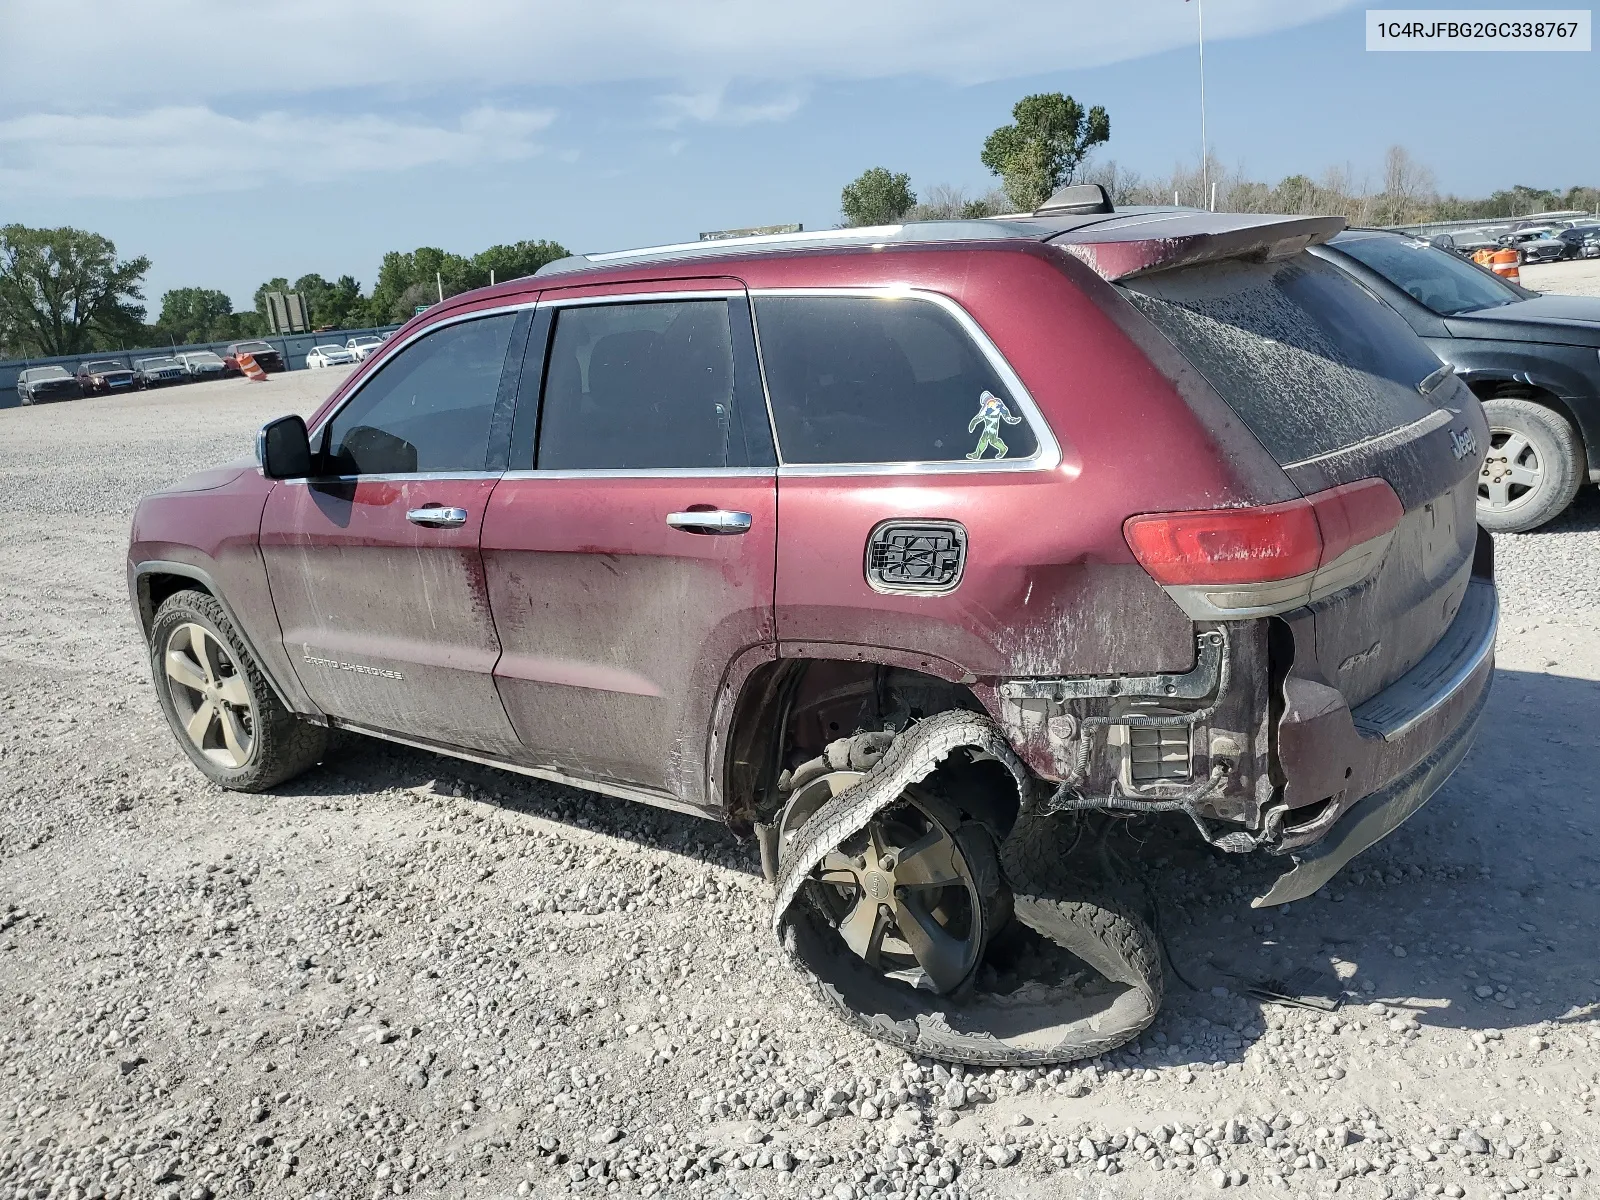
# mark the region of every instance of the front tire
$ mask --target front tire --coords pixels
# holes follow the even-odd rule
[[[1571,504],[1583,479],[1585,455],[1576,431],[1559,413],[1531,401],[1511,398],[1495,398],[1482,402],[1490,434],[1490,449],[1479,478],[1477,512],[1478,523],[1492,532],[1524,532],[1538,527],[1555,518]]]
[[[223,788],[246,792],[261,792],[300,774],[321,760],[328,747],[328,730],[297,718],[282,705],[217,600],[206,593],[185,589],[168,598],[158,609],[152,626],[150,644],[152,672],[160,705],[179,745],[204,775]]]

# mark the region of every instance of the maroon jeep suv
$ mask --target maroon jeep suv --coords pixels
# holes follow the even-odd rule
[[[161,704],[183,751],[221,787],[259,791],[308,769],[339,728],[718,820],[759,840],[783,947],[841,1011],[879,1036],[947,1059],[1044,1063],[1106,1048],[1147,1024],[1160,998],[1160,965],[1140,915],[1065,865],[1087,822],[1144,816],[1178,821],[1220,851],[1282,856],[1284,870],[1256,904],[1303,898],[1424,804],[1465,755],[1487,698],[1498,609],[1490,543],[1473,518],[1487,427],[1473,396],[1381,301],[1306,249],[1339,231],[1342,220],[1126,210],[1072,196],[1031,216],[747,238],[578,257],[430,308],[374,353],[312,416],[279,418],[262,429],[256,459],[210,470],[142,501],[134,521],[127,573]],[[1045,938],[1107,977],[1099,998],[1049,981],[1029,992],[994,957],[1051,965]]]

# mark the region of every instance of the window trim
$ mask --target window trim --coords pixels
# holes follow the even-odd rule
[[[440,329],[468,321],[536,309],[539,305],[538,297],[526,300],[449,315],[420,327],[402,340],[390,339],[388,352],[376,361],[378,365],[367,375],[308,431],[308,442],[314,447],[325,438],[327,426],[352,403],[391,360],[417,341]],[[497,478],[504,472],[484,471],[420,472],[407,474],[323,475],[308,477],[320,481],[398,481],[420,479],[452,479]],[[502,363],[502,385],[506,366]],[[497,385],[497,406],[499,399],[499,389]],[[511,333],[515,337],[515,322]]]
[[[947,295],[907,284],[891,284],[874,286],[749,288],[762,380],[779,463],[779,478],[1032,472],[1056,470],[1062,460],[1060,445],[1027,388],[984,329],[957,301]],[[894,300],[909,299],[933,303],[953,317],[1009,390],[1036,441],[1036,450],[1028,457],[994,460],[900,461],[853,463],[785,463],[772,405],[762,349],[757,299],[765,297],[832,297]]]
[[[593,308],[607,305],[703,300],[740,301],[750,305],[748,288],[729,288],[719,282],[716,288],[587,294],[540,298],[540,311],[551,310],[550,321],[538,368],[538,394],[530,398],[519,389],[517,400],[518,416],[523,406],[533,402],[538,423],[533,440],[536,465],[539,440],[542,435],[544,396],[559,309],[571,307]],[[538,469],[537,465],[530,468],[508,469],[501,477],[508,480],[547,479],[553,480],[659,478],[668,479],[715,478],[773,478],[778,466]],[[759,340],[756,336],[756,368],[763,402],[766,406],[769,438],[776,444],[759,353]],[[737,338],[739,330],[733,327],[730,311],[730,335]],[[530,335],[527,354],[534,353],[533,339]],[[739,410],[739,397],[736,380],[734,403]],[[738,352],[733,350],[736,376]],[[522,377],[526,377],[528,365],[522,367]],[[754,333],[753,304],[750,319]]]

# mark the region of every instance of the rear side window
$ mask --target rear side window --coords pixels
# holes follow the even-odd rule
[[[742,445],[733,428],[734,370],[728,303],[722,299],[631,303],[562,308],[557,311],[541,409],[536,467],[542,470],[708,468],[745,465]]]
[[[330,460],[330,473],[344,476],[428,472],[479,472],[485,470],[491,421],[516,313],[507,313],[445,326],[418,339],[390,358],[329,423],[325,451]]]
[[[1280,464],[1289,464],[1322,455],[1409,424],[1432,410],[1415,386],[1440,366],[1438,360],[1395,312],[1335,267],[1304,253],[1277,264],[1226,262],[1140,277],[1120,285],[1128,298],[1183,352]]]
[[[938,304],[916,298],[764,296],[755,298],[758,333],[780,451],[786,463],[813,464],[932,462],[1029,457],[1038,446],[1016,398],[956,319]]]

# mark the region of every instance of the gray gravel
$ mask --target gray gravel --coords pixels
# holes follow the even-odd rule
[[[175,748],[157,712],[125,596],[122,562],[130,506],[142,489],[246,450],[261,419],[313,403],[333,371],[0,413],[0,476],[10,502],[0,533],[0,1197],[428,1196],[1177,1197],[1228,1190],[1247,1196],[1594,1196],[1600,1078],[1600,853],[1594,813],[1600,663],[1593,591],[1595,500],[1553,532],[1498,540],[1509,613],[1491,714],[1476,750],[1433,804],[1315,899],[1271,912],[1248,908],[1271,866],[1202,854],[1180,831],[1122,845],[1157,877],[1163,929],[1179,972],[1161,1018],[1133,1047],[1069,1070],[981,1072],[914,1062],[847,1031],[796,992],[767,935],[767,896],[750,850],[713,825],[373,743],[352,742],[327,766],[266,797],[227,795],[206,784]],[[1345,1005],[1332,1015],[1247,999],[1246,984],[1311,966]]]

